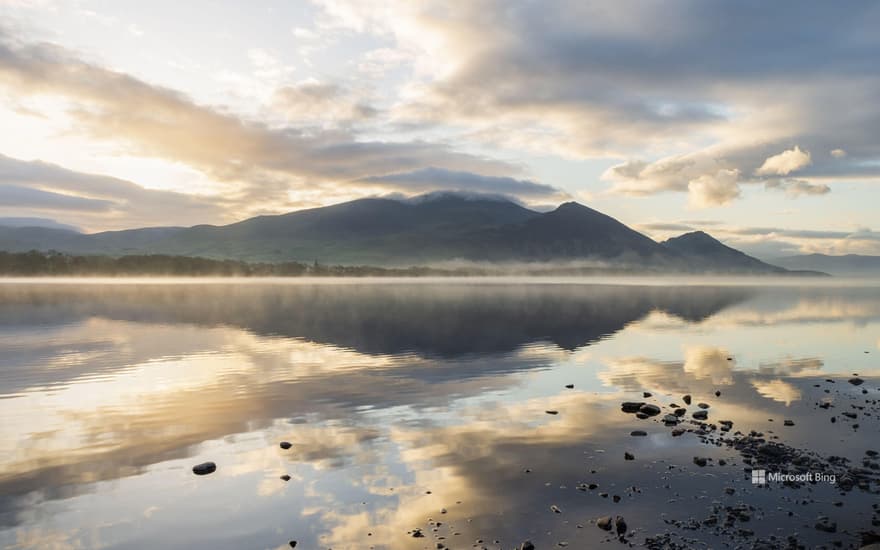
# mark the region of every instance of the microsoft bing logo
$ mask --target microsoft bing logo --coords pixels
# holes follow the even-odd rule
[[[766,485],[766,470],[762,469],[751,470],[752,476],[751,480],[753,485],[759,485],[761,486]]]

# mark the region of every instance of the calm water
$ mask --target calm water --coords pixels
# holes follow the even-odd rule
[[[633,545],[666,531],[713,548],[744,543],[708,529],[681,530],[663,520],[703,519],[713,504],[753,506],[747,527],[758,537],[793,535],[806,544],[857,543],[859,531],[871,530],[877,496],[858,489],[844,493],[826,482],[799,488],[753,486],[737,451],[704,443],[694,432],[675,437],[655,418],[642,420],[620,411],[621,401],[652,401],[664,408],[688,393],[710,405],[710,419],[731,419],[738,430],[765,432],[792,446],[862,462],[867,449],[880,449],[880,426],[871,406],[858,410],[858,422],[839,415],[880,397],[880,286],[706,286],[365,281],[244,283],[240,284],[0,284],[0,548],[285,548],[294,539],[300,548],[435,548],[438,540],[452,548],[510,548],[530,538],[540,550],[568,541],[570,548],[625,547],[594,525],[597,516],[625,516]],[[812,525],[823,514],[838,522],[837,534],[818,531]],[[215,474],[195,477],[191,466],[209,460],[218,464]],[[691,460],[698,455],[716,459],[702,469]],[[846,382],[855,372],[866,381],[860,388]],[[596,490],[577,490],[580,483],[598,483]],[[823,398],[835,404],[831,410],[816,407]],[[647,437],[629,436],[635,429],[647,430]]]

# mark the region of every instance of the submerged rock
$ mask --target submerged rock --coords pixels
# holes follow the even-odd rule
[[[596,523],[597,527],[604,530],[609,531],[612,529],[613,521],[610,516],[605,516],[599,518]]]
[[[216,469],[216,464],[213,462],[206,462],[199,464],[192,467],[193,473],[197,475],[205,475],[213,473]]]
[[[628,413],[634,413],[638,412],[641,407],[646,403],[643,402],[624,402],[621,406],[621,411]]]

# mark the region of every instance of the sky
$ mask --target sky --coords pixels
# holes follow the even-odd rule
[[[814,252],[880,254],[877,216],[880,192],[880,5],[875,2],[761,1],[720,2],[699,0],[587,2],[576,0],[411,0],[187,1],[0,0],[0,218],[40,218],[91,232],[135,227],[229,223],[256,215],[287,212],[373,196],[410,196],[443,189],[507,195],[541,211],[575,200],[606,213],[658,240],[693,230],[704,230],[735,247],[762,257]]]

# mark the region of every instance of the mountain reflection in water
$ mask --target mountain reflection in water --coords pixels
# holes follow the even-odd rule
[[[592,523],[598,516],[624,515],[636,545],[671,528],[662,519],[702,519],[710,502],[753,505],[755,537],[796,535],[808,544],[853,543],[859,531],[870,530],[876,495],[854,491],[843,496],[833,487],[756,489],[744,475],[742,458],[732,450],[707,446],[691,433],[674,439],[662,424],[619,412],[621,401],[642,401],[645,390],[662,405],[680,401],[684,392],[711,405],[709,418],[733,420],[736,429],[770,432],[789,445],[859,461],[878,439],[877,416],[863,411],[858,430],[846,419],[831,425],[828,410],[815,407],[821,399],[835,400],[839,412],[863,399],[877,399],[880,293],[876,287],[662,286],[451,282],[371,282],[224,284],[1,284],[0,302],[0,546],[18,548],[86,547],[279,548],[296,539],[302,548],[433,548],[438,540],[451,548],[472,546],[478,538],[489,548],[510,548],[529,538],[541,549],[567,541],[571,547],[591,547],[610,537]],[[715,547],[725,539],[708,529],[682,534]],[[727,459],[730,466],[699,468],[691,462],[694,455]],[[838,521],[838,533],[818,532],[812,525],[820,514]],[[193,477],[192,464],[216,461],[215,474]],[[856,371],[866,384],[858,388],[845,382]],[[596,491],[577,491],[579,483],[598,483]],[[635,428],[648,431],[647,437],[630,437]],[[290,451],[278,448],[282,439],[294,443]],[[426,538],[410,536],[419,527]]]

